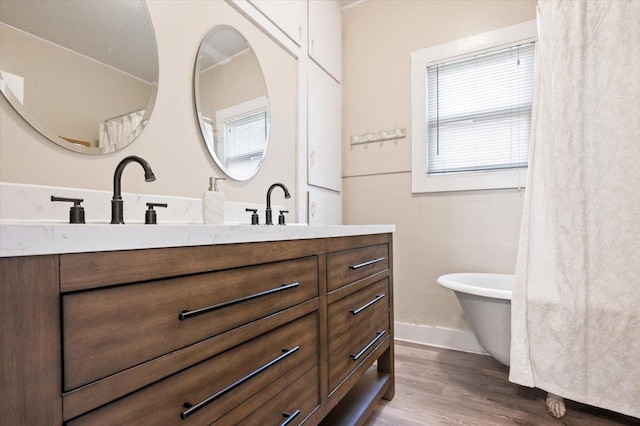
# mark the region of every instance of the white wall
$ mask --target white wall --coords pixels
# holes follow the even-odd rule
[[[221,172],[210,157],[199,133],[194,104],[193,79],[195,59],[201,40],[214,25],[227,24],[236,27],[251,43],[263,69],[269,94],[272,118],[271,139],[265,163],[257,176],[246,182],[227,181],[221,185],[229,200],[262,203],[269,185],[274,182],[284,182],[293,194],[296,182],[297,88],[297,61],[225,2],[179,1],[149,1],[148,5],[157,39],[160,69],[158,94],[153,113],[147,126],[139,138],[123,150],[108,155],[90,156],[69,151],[49,141],[34,130],[19,116],[2,95],[0,103],[0,181],[107,190],[111,189],[115,167],[122,158],[129,155],[138,155],[148,160],[157,176],[157,182],[145,183],[136,165],[129,166],[123,177],[123,191],[127,192],[194,197],[200,197],[207,186],[209,176],[223,176]],[[285,206],[295,214],[295,197],[285,201],[276,195],[273,202]]]
[[[469,329],[453,293],[438,286],[435,279],[440,275],[451,272],[514,272],[523,194],[516,190],[504,190],[412,195],[411,190],[411,118],[410,55],[412,51],[518,23],[535,19],[535,1],[522,1],[368,1],[343,10],[343,220],[345,224],[368,223],[393,223],[397,226],[394,242],[395,317],[397,322],[423,326],[427,330],[432,327],[450,329],[468,333]],[[394,128],[407,128],[407,138],[397,141],[350,147],[349,136]]]

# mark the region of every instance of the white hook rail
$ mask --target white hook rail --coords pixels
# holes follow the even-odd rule
[[[351,145],[357,145],[383,141],[390,140],[394,140],[401,139],[406,137],[406,128],[396,128],[391,130],[383,130],[377,133],[367,133],[363,135],[352,135],[350,139]]]

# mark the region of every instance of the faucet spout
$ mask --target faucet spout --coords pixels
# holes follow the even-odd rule
[[[144,170],[145,178],[145,182],[151,182],[156,180],[155,176],[148,162],[145,160],[137,156],[128,156],[121,161],[117,166],[114,174],[113,195],[111,206],[112,213],[111,224],[124,224],[123,215],[123,201],[121,195],[121,180],[124,169],[130,162],[136,162],[141,165]]]
[[[287,188],[284,184],[280,183],[275,183],[270,186],[267,192],[266,199],[266,210],[265,214],[266,218],[265,225],[273,225],[272,215],[271,200],[271,194],[273,190],[277,187],[283,188],[285,199],[289,199],[291,197],[289,192]]]

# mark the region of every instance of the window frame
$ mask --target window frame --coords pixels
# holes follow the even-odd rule
[[[526,22],[423,49],[411,53],[412,164],[412,193],[419,193],[491,189],[520,188],[525,186],[528,168],[504,170],[493,170],[427,175],[427,140],[426,136],[427,122],[427,82],[427,67],[439,63],[451,61],[531,42],[537,41],[537,28],[536,19]]]

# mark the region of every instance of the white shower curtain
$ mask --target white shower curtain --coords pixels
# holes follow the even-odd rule
[[[640,1],[546,1],[538,4],[539,39],[536,62],[536,89],[533,118],[531,154],[512,305],[512,336],[510,380],[523,385],[537,387],[570,399],[640,417]]]
[[[99,124],[99,146],[105,152],[111,152],[121,148],[127,145],[141,133],[145,123],[143,123],[145,113],[145,109],[141,109],[127,114],[105,120]]]

